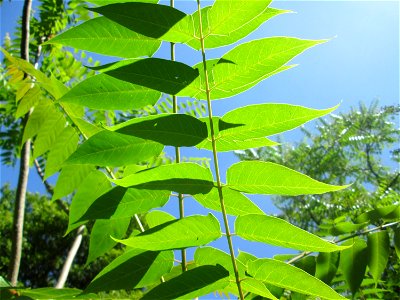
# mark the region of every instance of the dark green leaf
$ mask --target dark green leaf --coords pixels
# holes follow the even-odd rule
[[[158,115],[139,118],[135,118],[111,128],[111,130],[124,134],[135,136],[141,138],[155,141],[165,145],[180,147],[185,146],[189,147],[196,145],[207,138],[207,127],[205,123],[194,117],[184,114],[162,114]]]
[[[159,281],[162,275],[170,271],[173,266],[173,262],[174,256],[172,251],[153,252],[134,249],[126,252],[114,260],[97,275],[85,290],[85,293],[115,290],[125,289],[130,290],[134,288],[141,288]]]
[[[368,263],[369,271],[372,276],[376,282],[381,278],[383,272],[386,268],[388,262],[390,251],[390,246],[389,235],[386,230],[383,230],[368,234],[367,238],[368,254]]]
[[[219,265],[215,266],[208,265],[206,266],[200,266],[187,271],[176,277],[156,287],[147,293],[142,299],[154,300],[155,299],[161,300],[178,299],[190,299],[211,293],[217,290],[222,289],[228,285],[229,281],[227,280],[229,275],[228,271]]]
[[[115,239],[116,241],[131,247],[153,251],[173,249],[178,249],[203,245],[208,243],[221,237],[221,233],[218,220],[211,214],[207,216],[198,216],[198,215],[186,217],[182,219],[167,222],[150,229],[136,236],[123,240]]]
[[[353,295],[357,292],[364,277],[367,265],[368,259],[368,252],[367,245],[365,241],[359,238],[353,238],[343,243],[343,245],[354,245],[350,248],[346,249],[341,252],[340,257],[340,267],[349,286]]]
[[[123,219],[100,220],[96,220],[90,234],[90,238],[89,251],[88,257],[86,261],[86,265],[87,265],[113,248],[117,243],[109,237],[112,236],[119,238],[123,238],[127,230],[130,223],[131,217]]]
[[[95,134],[82,144],[67,160],[63,165],[80,164],[87,164],[101,166],[119,166],[137,163],[145,160],[154,156],[158,156],[164,147],[160,144],[155,142],[113,132],[107,130],[103,130]]]
[[[395,250],[396,253],[398,258],[400,259],[400,228],[395,228],[394,231],[394,236],[393,238]]]
[[[366,222],[373,223],[384,217],[393,213],[398,209],[400,210],[400,205],[396,204],[397,205],[393,205],[381,207],[369,211],[362,214],[357,217],[356,222],[358,223],[362,223]]]
[[[337,252],[325,253],[322,252],[318,254],[316,261],[316,269],[315,276],[327,284],[330,284],[332,280],[336,274],[338,268],[339,262],[340,252]]]
[[[162,92],[173,95],[176,94],[190,84],[199,75],[198,70],[192,68],[182,63],[158,58],[149,58],[145,59],[139,60],[131,64],[114,69],[105,73],[120,80],[122,80],[153,89]]]
[[[120,186],[127,187],[133,187],[137,189],[164,190],[173,191],[184,194],[189,194],[193,195],[199,193],[206,194],[212,189],[213,185],[212,175],[210,170],[194,163],[180,163],[178,164],[172,164],[164,165],[154,168],[145,170],[128,176],[121,179],[113,180],[114,183]]]

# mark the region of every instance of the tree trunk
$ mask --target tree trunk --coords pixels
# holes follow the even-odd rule
[[[77,234],[73,243],[69,251],[60,274],[57,282],[55,286],[55,288],[63,288],[67,279],[68,275],[74,259],[79,249],[82,239],[83,234],[85,227],[86,226],[82,225],[77,229]]]
[[[23,232],[23,228],[25,209],[26,192],[28,179],[29,169],[30,153],[31,143],[28,139],[23,145],[21,151],[20,165],[14,212],[12,232],[12,245],[11,256],[8,275],[9,280],[14,287],[17,283],[20,265],[22,249]],[[22,19],[21,44],[21,58],[29,61],[29,55],[30,17],[32,2],[31,0],[25,0],[23,8]],[[30,114],[30,113],[27,113],[23,120],[23,129],[28,119]]]

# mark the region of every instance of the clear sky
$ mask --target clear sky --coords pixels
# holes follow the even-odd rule
[[[300,64],[297,67],[267,79],[253,88],[233,98],[213,102],[215,114],[219,116],[234,108],[250,104],[271,102],[296,104],[317,108],[327,108],[342,103],[338,111],[346,111],[351,106],[356,106],[360,100],[368,103],[378,98],[381,105],[389,105],[399,103],[399,2],[395,1],[274,1],[271,6],[296,12],[275,17],[240,42],[272,36],[290,36],[311,39],[331,39],[328,43],[317,46],[296,57],[291,63]],[[16,17],[21,13],[22,1],[9,2],[5,0],[1,8],[1,38],[3,39],[6,32],[12,32],[16,23]],[[251,252],[261,257],[270,257],[274,254],[288,252],[280,248],[242,241],[234,238],[235,248]],[[176,59],[191,65],[201,60],[201,54],[184,46],[178,45]],[[10,182],[15,186],[18,170],[1,166],[1,183]],[[267,214],[276,212],[268,197],[259,196],[252,198]],[[232,153],[219,154],[223,177],[227,168],[237,160]],[[33,169],[29,181],[29,191],[44,192],[44,188]],[[196,8],[195,1],[177,1],[177,7],[187,12],[191,12]],[[189,198],[186,207],[188,214],[207,212]],[[233,46],[208,51],[207,58],[219,57]],[[207,152],[182,149],[184,156],[211,156]],[[177,202],[173,199],[165,206],[169,212],[177,216]],[[300,140],[299,131],[284,135],[290,140]],[[168,58],[168,44],[157,53],[159,57]],[[212,244],[227,251],[225,238]],[[100,61],[104,63],[116,60],[108,58]],[[312,123],[308,123],[307,128],[312,128]],[[211,3],[204,1],[203,5]]]

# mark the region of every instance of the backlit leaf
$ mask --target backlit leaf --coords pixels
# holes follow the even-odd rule
[[[166,190],[185,194],[193,194],[201,193],[205,194],[209,192],[213,186],[213,182],[212,175],[209,169],[194,163],[181,163],[177,164],[172,164],[164,165],[154,168],[145,170],[128,176],[121,179],[111,180],[116,184],[123,187],[133,187],[137,189]]]
[[[149,88],[172,95],[176,94],[191,83],[199,74],[197,69],[194,69],[182,63],[158,58],[147,58],[135,62],[106,72],[109,75],[118,79]]]
[[[171,215],[170,214],[163,211],[159,211],[155,210],[146,214],[145,218],[149,228],[152,228],[167,222],[175,220],[176,218]]]
[[[154,105],[161,96],[161,93],[156,91],[124,81],[112,77],[105,74],[100,74],[88,78],[75,86],[58,101],[62,102],[75,103],[92,109],[117,110],[123,110],[138,109],[148,105]]]
[[[338,246],[322,239],[315,235],[293,225],[284,220],[274,217],[265,215],[252,214],[237,217],[235,224],[235,233],[244,239],[252,241],[261,242],[273,245],[300,250],[318,252],[331,252],[344,249],[344,247]]]
[[[231,166],[227,172],[227,179],[228,187],[245,193],[256,194],[268,194],[285,195],[320,194],[343,189],[349,186],[336,186],[323,183],[315,180],[305,175],[298,172],[277,164],[269,162],[253,161],[242,161]]]
[[[35,85],[25,94],[19,103],[17,109],[16,114],[16,118],[19,118],[26,114],[30,109],[38,104],[42,101],[44,97],[41,90],[38,86]]]
[[[155,142],[113,132],[106,130],[104,130],[97,133],[91,137],[81,145],[78,148],[67,160],[63,165],[78,164],[87,164],[101,166],[119,166],[141,162],[151,157],[159,155],[164,147],[160,144]]]
[[[133,216],[134,214],[147,213],[150,209],[163,206],[168,201],[170,192],[168,191],[161,191],[141,190],[116,186],[93,201],[87,210],[83,211],[79,221],[82,221],[96,219],[119,219]]]
[[[116,241],[128,246],[140,249],[144,249],[153,251],[173,249],[178,249],[203,245],[208,243],[221,237],[221,233],[218,220],[211,214],[207,216],[201,216],[195,215],[164,223],[148,230],[136,236],[123,240],[113,239]]]
[[[47,157],[45,172],[45,179],[57,172],[61,167],[63,163],[76,149],[79,141],[79,137],[74,128],[67,126],[63,130],[59,135],[53,145]]]
[[[141,288],[159,281],[162,275],[170,271],[173,266],[173,261],[174,257],[172,251],[153,252],[136,249],[133,249],[126,252],[114,260],[97,275],[85,290],[85,293],[105,291],[126,289],[130,290],[134,288]]]
[[[226,188],[223,188],[223,194],[225,207],[227,214],[238,216],[242,215],[251,214],[263,214],[263,211],[248,198],[240,192]],[[193,196],[194,199],[206,208],[221,212],[221,207],[219,198],[218,189],[214,187],[209,193],[205,194],[197,194]]]
[[[288,264],[275,260],[266,258],[248,262],[247,265],[247,272],[256,279],[296,292],[313,296],[320,297],[324,299],[346,299],[338,294],[330,287],[318,279],[310,275],[304,271]]]
[[[129,58],[144,56],[152,56],[160,46],[160,41],[141,35],[104,17],[100,17],[91,19],[58,35],[46,43],[65,45],[79,49],[107,55]]]
[[[79,295],[82,291],[78,289],[70,288],[65,288],[61,289],[51,288],[45,287],[47,288],[27,289],[23,289],[19,290],[20,293],[22,297],[20,298],[29,297],[28,299],[72,299]]]
[[[214,292],[214,291],[222,289],[227,286],[229,282],[227,279],[229,272],[220,265],[216,266],[206,265],[208,266],[200,266],[185,272],[178,276],[173,278],[170,280],[159,285],[144,295],[143,299],[151,300],[156,299],[160,300],[179,299],[191,299]]]
[[[364,277],[367,265],[368,259],[368,252],[367,245],[365,241],[359,238],[353,238],[343,243],[343,245],[352,245],[352,247],[347,249],[343,250],[340,255],[340,269],[341,269],[353,295],[357,292]]]
[[[131,217],[127,217],[129,218],[119,219],[104,220],[98,219],[94,224],[90,234],[90,240],[88,257],[86,261],[86,265],[87,265],[113,248],[117,243],[109,236],[113,236],[119,238],[123,238],[127,230],[130,223]]]
[[[367,238],[368,254],[368,263],[369,271],[372,276],[376,282],[381,278],[382,274],[385,269],[388,262],[390,251],[390,246],[389,235],[386,230],[379,231],[368,234]]]
[[[139,2],[152,3],[156,3],[159,1],[157,0],[89,0],[85,2],[87,2],[103,6],[104,5],[119,3],[132,2]]]
[[[93,171],[86,177],[83,180],[72,200],[70,208],[69,221],[67,232],[68,233],[74,229],[85,223],[86,222],[80,222],[79,220],[82,215],[93,202],[95,200],[101,195],[111,189],[111,185],[105,174],[99,171]]]
[[[158,142],[164,145],[169,145],[179,147],[186,146],[188,147],[196,145],[207,138],[207,127],[205,123],[192,116],[184,114],[161,114],[157,115],[140,118],[136,118],[110,128],[112,130],[124,134],[130,135]]]

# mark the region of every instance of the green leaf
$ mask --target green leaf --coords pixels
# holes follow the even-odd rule
[[[350,248],[346,249],[341,252],[340,257],[340,267],[349,286],[353,295],[357,292],[364,277],[368,260],[368,252],[367,245],[365,241],[359,238],[353,238],[343,243],[343,245],[354,245]]]
[[[273,37],[256,40],[241,44],[230,51],[221,58],[214,66],[209,76],[210,88],[210,95],[212,100],[226,98],[234,96],[249,89],[265,79],[291,67],[285,65],[286,63],[307,49],[318,44],[325,42],[325,40],[316,41],[285,37]],[[178,95],[185,96],[190,96],[199,99],[206,99],[205,89],[200,77]],[[194,67],[200,70],[200,65]]]
[[[309,274],[313,276],[315,275],[316,267],[316,257],[314,256],[306,256],[304,257],[299,259],[294,262],[293,265],[303,270]]]
[[[394,231],[394,236],[393,238],[395,250],[396,253],[398,258],[400,259],[400,228],[395,228]]]
[[[364,223],[366,222],[373,223],[381,219],[391,215],[393,213],[398,209],[400,210],[400,205],[396,204],[397,205],[393,205],[381,207],[368,211],[358,216],[356,220],[356,223]]]
[[[249,261],[247,265],[247,272],[256,279],[296,292],[297,292],[326,299],[346,299],[338,294],[331,288],[318,279],[310,275],[304,271],[295,267],[282,262],[271,259],[259,259],[254,261]]]
[[[160,46],[161,42],[156,40],[139,34],[104,17],[100,17],[91,19],[60,34],[49,41],[45,44],[60,44],[83,50],[85,50],[101,54],[127,58],[146,56],[152,56]]]
[[[114,4],[96,8],[91,8],[90,10],[97,12],[114,21],[136,32],[149,37],[177,43],[183,43],[194,38],[194,29],[192,17],[172,7],[164,5],[158,5],[150,3],[123,3],[119,4]]]
[[[221,237],[221,233],[219,223],[217,219],[212,214],[208,214],[208,216],[201,216],[195,215],[172,221],[159,225],[136,236],[123,240],[113,239],[116,241],[128,246],[140,249],[144,249],[153,251],[173,249],[178,249],[203,245],[208,243]]]
[[[146,59],[139,60],[131,64],[114,69],[106,72],[106,74],[121,80],[153,89],[162,92],[173,95],[175,95],[191,83],[199,74],[197,69],[194,69],[182,63],[158,58],[148,58]]]
[[[51,119],[54,114],[58,117],[58,115],[53,104],[52,104],[50,100],[46,99],[35,107],[27,122],[25,126],[21,144],[25,143],[29,139],[33,138],[35,136],[39,133],[42,126],[46,121],[48,115]]]
[[[251,261],[259,259],[255,256],[249,253],[242,251],[239,250],[239,253],[237,257],[237,260],[241,262],[242,264],[247,265],[248,262]]]
[[[227,177],[228,187],[245,193],[256,194],[265,194],[288,195],[295,196],[305,194],[320,194],[340,190],[349,186],[335,186],[319,182],[305,175],[298,172],[277,164],[269,162],[253,161],[242,161],[231,166],[227,172]]]
[[[170,271],[173,266],[173,262],[174,256],[172,251],[168,251],[156,252],[133,249],[126,252],[114,260],[97,275],[85,290],[85,293],[125,289],[130,290],[136,288],[141,288],[157,282],[160,280],[161,276]]]
[[[228,281],[227,278],[229,274],[221,265],[214,266],[208,265],[206,266],[200,266],[187,271],[176,277],[175,277],[168,281],[159,285],[144,295],[143,299],[153,300],[154,299],[162,300],[177,299],[191,299],[214,292],[214,291],[222,289],[228,285]]]
[[[263,137],[272,135],[293,129],[313,119],[320,117],[329,113],[336,109],[337,107],[321,110],[307,108],[302,106],[298,106],[286,104],[258,104],[242,107],[231,111],[220,118],[214,116],[214,128],[217,128],[216,133],[217,151],[224,151],[240,150],[263,146],[273,146],[278,144]],[[201,143],[196,147],[212,150],[211,137]],[[209,123],[207,119],[207,125],[209,128]]]
[[[145,217],[147,225],[151,228],[155,227],[164,223],[175,220],[176,218],[168,213],[167,213],[163,211],[159,211],[155,210],[148,213],[147,213]]]
[[[103,130],[95,134],[86,141],[65,161],[64,165],[79,164],[87,164],[101,166],[120,166],[137,163],[145,160],[151,157],[159,155],[164,147],[160,144],[155,142],[113,132],[107,130]]]
[[[123,238],[130,224],[131,216],[128,218],[121,219],[101,220],[96,220],[90,234],[90,238],[89,251],[88,257],[86,261],[86,265],[87,265],[110,250],[117,244],[110,236],[114,236],[118,238]]]
[[[390,246],[389,235],[386,230],[383,230],[368,234],[367,238],[368,254],[368,263],[369,271],[372,276],[376,282],[381,278],[382,274],[385,269],[388,262],[390,251]]]
[[[330,284],[335,276],[338,268],[339,262],[340,252],[336,252],[326,253],[322,252],[318,254],[316,261],[316,267],[315,276],[327,284]]]
[[[67,232],[67,234],[76,228],[85,223],[86,222],[80,222],[79,220],[83,213],[88,209],[95,199],[106,192],[111,189],[111,185],[105,174],[99,171],[94,171],[89,174],[82,182],[73,198],[70,208],[69,221]]]
[[[225,207],[227,214],[237,216],[249,214],[263,214],[264,212],[247,197],[241,193],[227,188],[223,188],[223,194]],[[193,198],[203,206],[206,208],[221,212],[221,207],[219,199],[218,189],[214,186],[209,193],[205,194],[199,194],[193,195]]]
[[[19,290],[19,292],[22,296],[29,297],[29,299],[69,299],[74,298],[79,295],[82,291],[78,289],[70,288],[57,289],[55,288],[49,288],[45,287],[47,288],[27,289],[23,289]]]
[[[257,29],[260,25],[277,15],[288,12],[267,7],[271,1],[253,1],[249,2],[237,1],[230,1],[215,1],[213,7],[206,7],[202,9],[203,26],[203,30],[205,38],[205,48],[215,48],[231,44],[245,37],[253,31]],[[200,43],[196,38],[186,43],[195,49],[200,49]],[[193,17],[196,28],[196,36],[199,36],[199,28],[198,13],[196,12]]]
[[[278,300],[268,289],[265,284],[253,278],[244,278],[241,282],[242,287],[245,291],[270,299]]]
[[[196,249],[194,256],[194,260],[197,265],[220,265],[226,269],[229,273],[231,279],[235,280],[235,275],[230,255],[218,249],[211,247],[202,247]],[[238,272],[240,277],[245,277],[245,273],[246,269],[244,264],[239,261],[237,261]]]
[[[123,187],[133,187],[139,189],[162,190],[174,191],[179,193],[192,195],[200,193],[205,194],[211,190],[213,186],[213,182],[212,175],[209,169],[194,163],[181,163],[177,164],[172,164],[164,165],[154,168],[145,170],[128,176],[121,179],[111,180],[116,184]]]
[[[79,165],[72,165],[63,167],[59,175],[54,189],[54,193],[52,199],[53,200],[59,199],[68,195],[72,193],[75,189],[79,187],[82,182],[88,175],[90,173],[95,170],[93,166]]]
[[[349,248],[335,245],[316,236],[281,219],[266,215],[252,214],[250,215],[245,215],[237,217],[235,224],[235,233],[244,239],[252,241],[261,242],[273,245],[300,250],[318,252],[331,252]]]
[[[133,2],[139,2],[152,3],[156,3],[159,1],[157,0],[89,0],[85,2],[87,2],[99,5],[105,5],[118,3]]]
[[[135,136],[140,138],[152,140],[160,143],[164,145],[168,145],[178,147],[186,146],[187,147],[194,146],[207,138],[207,127],[205,123],[192,116],[184,114],[161,114],[157,115],[140,118],[136,118],[110,128],[113,131],[124,134]]]
[[[154,105],[161,96],[161,93],[156,91],[124,81],[112,77],[105,74],[100,74],[88,78],[75,86],[58,101],[62,102],[73,103],[93,109],[108,110],[125,110],[138,109],[148,105]]]
[[[26,114],[31,108],[39,104],[44,98],[43,94],[41,90],[38,86],[33,86],[23,97],[19,103],[17,109],[16,114],[16,118],[19,118]]]
[[[66,126],[56,139],[48,154],[46,163],[45,174],[45,179],[52,175],[58,171],[59,171],[63,163],[76,149],[79,141],[79,137],[74,128],[70,126]]]
[[[130,189],[117,186],[108,191],[93,201],[87,209],[87,210],[80,212],[82,213],[79,221],[85,221],[95,219],[119,219],[133,216],[135,214],[146,213],[152,208],[164,206],[168,200],[170,195],[170,191],[161,191],[141,190],[130,188]]]

